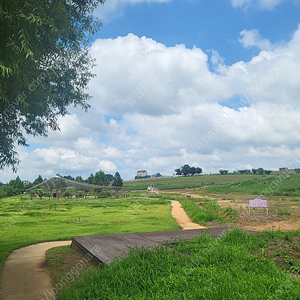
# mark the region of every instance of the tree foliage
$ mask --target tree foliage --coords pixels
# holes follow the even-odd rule
[[[220,169],[219,171],[221,175],[225,175],[228,174],[228,170]]]
[[[88,46],[92,36],[99,28],[101,24],[93,15],[94,9],[105,0],[45,0],[41,1],[31,0],[3,0],[0,4],[0,142],[0,170],[9,165],[15,172],[19,161],[15,147],[17,145],[27,146],[26,134],[46,136],[49,130],[59,130],[58,117],[68,114],[68,105],[78,106],[86,110],[89,106],[87,102],[90,96],[86,93],[87,84],[93,76],[90,70],[94,63],[88,52]]]
[[[86,182],[89,184],[93,184],[103,186],[108,186],[110,182],[107,177],[105,173],[101,170],[97,172],[96,171],[95,175],[91,173],[89,177],[87,178]]]
[[[181,168],[177,169],[175,169],[176,175],[183,175],[185,176],[189,174],[191,175],[200,174],[202,173],[202,168],[198,167],[191,167],[187,164],[183,165],[185,166],[181,166]]]
[[[114,179],[112,183],[112,186],[120,187],[123,186],[123,181],[119,173],[120,172],[116,172],[114,176]]]
[[[245,170],[238,170],[238,173],[243,174],[250,174],[251,172],[251,170],[247,169],[243,169]]]
[[[37,185],[43,182],[44,181],[41,175],[40,175],[33,181],[33,185]]]

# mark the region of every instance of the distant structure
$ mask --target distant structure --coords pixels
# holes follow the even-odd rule
[[[145,170],[139,170],[138,172],[137,170],[137,174],[136,177],[139,178],[145,178],[149,177],[148,172]]]
[[[147,190],[150,194],[159,194],[159,191],[156,187],[155,189],[153,185],[152,185],[148,187]]]
[[[281,167],[283,168],[279,168],[280,173],[281,172],[284,172],[289,171],[288,167]]]
[[[53,198],[60,198],[64,192],[68,191],[73,190],[74,193],[83,193],[85,196],[89,192],[99,193],[104,190],[106,191],[108,190],[115,193],[116,196],[120,196],[124,194],[124,191],[122,187],[110,186],[102,186],[93,184],[89,184],[84,182],[79,182],[71,180],[59,176],[55,176],[38,184],[26,190],[27,193],[33,190],[39,189],[51,192]]]

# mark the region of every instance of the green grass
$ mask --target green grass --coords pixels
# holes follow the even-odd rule
[[[179,189],[192,188],[196,188],[203,187],[211,185],[220,185],[218,184],[227,185],[233,183],[239,182],[253,178],[261,177],[257,175],[202,175],[200,176],[194,176],[165,178],[161,178],[140,180],[130,181],[124,182],[124,187],[128,190],[146,190],[148,186],[153,184],[156,188],[164,190]]]
[[[278,214],[282,216],[287,215],[291,215],[291,213],[289,211],[285,210],[280,210],[279,209]]]
[[[279,175],[255,176],[246,180],[242,180],[228,184],[222,183],[214,186],[210,186],[206,188],[206,192],[211,193],[222,193],[245,194],[264,195],[268,196],[272,195],[277,196],[300,196],[300,174],[285,174]],[[244,178],[241,175],[240,178]]]
[[[175,230],[180,228],[170,214],[170,202],[159,199],[153,199],[145,197],[135,197],[112,199],[51,199],[53,200],[44,199],[22,200],[20,197],[0,198],[0,225],[0,271],[2,270],[5,259],[12,250],[28,245],[40,242],[55,240],[70,240],[72,236],[136,232],[154,231]]]
[[[267,196],[271,195],[278,196],[300,196],[300,174],[286,174],[288,173],[278,174],[272,175],[208,175],[166,178],[160,178],[143,180],[129,181],[124,183],[124,187],[129,190],[146,190],[148,186],[153,184],[157,188],[163,190],[194,188],[200,188],[207,193],[228,194],[249,194],[260,195],[262,194]]]
[[[208,222],[217,222],[221,223],[225,222],[225,218],[218,213],[218,209],[222,209],[221,208],[214,200],[209,201],[205,201],[203,206],[202,208],[191,200],[183,199],[178,199],[186,212],[193,222],[200,224],[204,226]]]
[[[268,242],[282,236],[282,232],[263,233],[252,235],[237,230],[233,230],[217,240],[204,234],[191,241],[180,241],[176,244],[170,245],[173,251],[169,251],[169,247],[160,246],[151,251],[144,248],[139,249],[135,248],[131,249],[129,256],[120,260],[116,260],[110,265],[89,272],[83,280],[61,294],[59,298],[61,300],[132,299],[140,300],[145,299],[232,299],[251,299],[255,300],[262,299],[300,299],[300,281],[280,270],[271,259],[255,256],[253,252],[265,248]],[[293,234],[299,236],[299,232]]]
[[[230,207],[223,208],[218,204],[216,200],[201,199],[200,205],[191,200],[183,199],[178,199],[186,212],[193,222],[200,224],[204,226],[209,222],[222,223],[230,221],[235,221],[238,217],[238,212]]]

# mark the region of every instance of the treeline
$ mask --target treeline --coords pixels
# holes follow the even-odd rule
[[[92,172],[88,178],[84,179],[80,176],[73,177],[69,175],[67,176],[62,176],[59,174],[56,175],[69,180],[102,186],[108,186],[110,185],[118,187],[123,186],[123,181],[119,173],[120,172],[116,172],[114,176],[110,174],[106,174],[101,170],[92,175]],[[47,180],[40,175],[32,182],[28,181],[22,181],[18,175],[15,179],[11,180],[6,184],[0,183],[0,197],[12,196],[19,194],[24,193],[24,191],[33,187]]]
[[[232,172],[235,174],[254,174],[263,175],[267,175],[271,174],[272,170],[266,170],[260,167],[261,168],[256,169],[252,168],[251,170],[249,169],[240,170]],[[221,169],[220,171],[219,169],[220,174],[225,175],[230,173],[228,172],[230,171]]]
[[[102,171],[101,170],[93,174],[92,172],[90,175],[86,180],[83,180],[81,176],[78,176],[74,178],[70,176],[64,176],[63,178],[79,182],[98,185],[103,186],[107,186],[111,184],[113,186],[123,186],[123,181],[119,173],[120,172],[116,172],[114,176],[110,174],[106,174]]]

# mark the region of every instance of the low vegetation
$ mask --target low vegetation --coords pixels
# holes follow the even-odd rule
[[[95,267],[90,265],[82,272],[69,284],[64,286],[68,290],[63,290],[58,299],[300,299],[300,283],[294,278],[300,275],[299,246],[300,232],[269,232],[252,235],[234,229],[217,240],[205,235],[191,241],[179,241],[172,245],[158,247],[152,251],[145,249],[131,249],[129,256],[115,261],[109,266]],[[211,194],[220,194],[222,200],[235,201],[235,194],[261,194],[266,191],[273,195],[281,195],[270,200],[270,207],[281,218],[293,216],[300,197],[300,174],[278,175],[256,175],[252,174],[236,175],[219,175],[189,176],[172,178],[162,178],[124,182],[125,187],[130,196],[121,198],[109,198],[104,194],[99,198],[90,197],[84,198],[69,197],[58,199],[14,196],[0,199],[0,268],[0,272],[8,254],[14,249],[39,242],[55,240],[69,240],[72,236],[85,235],[172,230],[181,229],[170,214],[170,204],[167,200],[179,200],[186,211],[193,221],[202,225],[214,223],[236,222],[240,213],[229,207],[220,207],[216,200],[209,199]],[[48,265],[52,268],[53,284],[59,282],[82,256],[65,246],[48,253]],[[156,188],[166,191],[158,195],[147,195],[146,188],[153,183]],[[295,206],[293,211],[290,206]]]
[[[153,185],[157,188],[163,190],[173,190],[189,188],[204,188],[211,185],[225,185],[251,179],[252,178],[259,177],[259,175],[255,175],[208,175],[188,176],[184,176],[165,178],[146,179],[140,180],[130,181],[124,182],[124,187],[128,190],[145,190],[148,186]]]
[[[83,276],[83,281],[78,282],[72,287],[62,292],[58,299],[64,300],[85,299],[171,299],[254,299],[300,299],[300,285],[299,281],[276,266],[275,262],[266,255],[260,255],[269,244],[279,239],[299,239],[299,232],[284,234],[280,232],[272,232],[253,235],[237,230],[232,230],[217,240],[204,234],[191,241],[179,241],[172,245],[158,247],[151,251],[144,248],[140,249],[134,248],[130,250],[130,255],[120,260],[116,260],[109,266],[104,266],[96,270],[90,270],[88,274]]]
[[[203,225],[203,226],[207,224],[207,222],[222,223],[229,221],[237,220],[238,212],[233,209],[229,208],[223,208],[218,205],[217,201],[213,200],[203,199],[200,203],[196,203],[191,200],[183,199],[179,199],[182,206],[193,222]]]
[[[171,216],[170,211],[170,202],[159,199],[153,199],[144,197],[136,196],[114,199],[96,199],[92,198],[82,199],[38,199],[22,198],[18,196],[0,199],[0,272],[8,254],[13,250],[24,246],[40,242],[55,240],[70,240],[73,236],[84,235],[120,233],[171,230],[181,229]]]
[[[171,178],[160,178],[125,182],[124,187],[129,190],[145,190],[148,186],[153,185],[159,189],[165,190],[193,188],[199,188],[199,191],[205,193],[228,194],[247,194],[271,196],[300,196],[300,174],[286,173],[271,175],[258,175],[250,174],[238,175],[234,174],[220,175],[183,176]]]

